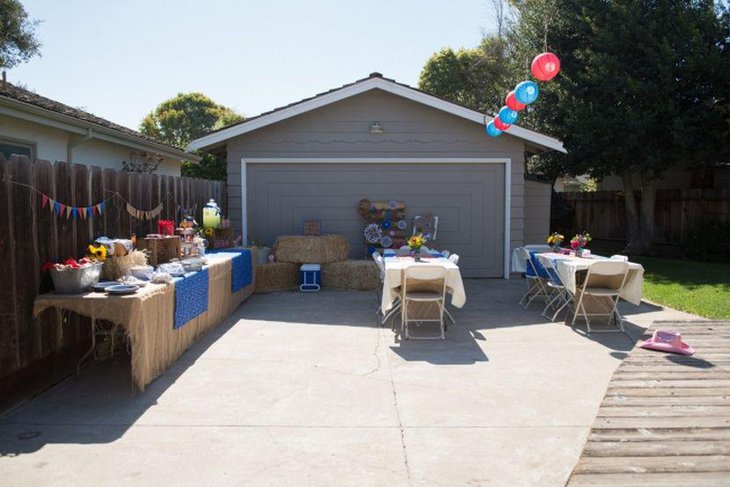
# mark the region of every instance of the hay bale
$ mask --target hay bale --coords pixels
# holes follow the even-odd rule
[[[323,236],[282,236],[278,237],[274,246],[273,251],[277,262],[304,263],[316,263],[323,264],[333,262],[345,261],[347,259],[350,249],[349,243],[345,237],[340,235],[327,235]]]
[[[137,266],[143,266],[147,265],[148,261],[145,251],[135,250],[124,256],[111,256],[106,259],[102,271],[102,276],[104,280],[115,280],[123,276],[131,274],[131,268]]]
[[[262,293],[292,289],[299,286],[299,265],[294,263],[278,262],[255,266],[255,293]]]
[[[349,260],[348,261],[329,263],[323,265],[322,270],[322,287],[329,288],[349,289],[358,290],[372,290],[382,287],[379,275],[379,269],[373,260]]]

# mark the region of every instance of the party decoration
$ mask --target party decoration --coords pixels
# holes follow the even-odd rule
[[[406,229],[408,224],[407,223],[405,220],[399,220],[396,224],[397,228],[401,230],[405,230]]]
[[[509,124],[507,124],[503,122],[502,121],[499,117],[495,117],[493,121],[496,128],[502,131],[509,129],[512,126]]]
[[[386,230],[388,230],[391,226],[391,222],[388,220],[384,220],[382,224],[382,228]]]
[[[380,243],[383,248],[389,248],[393,245],[393,241],[391,237],[386,235],[381,238]]]
[[[376,253],[376,248],[373,246],[368,246],[367,251],[369,255],[372,255],[375,251]]]
[[[541,81],[548,81],[555,77],[560,72],[560,60],[556,55],[550,52],[545,52],[540,54],[534,58],[531,64],[531,71],[534,77]]]
[[[373,223],[366,226],[364,230],[363,234],[368,243],[374,244],[379,243],[382,237],[382,231],[378,225]]]
[[[519,118],[519,114],[517,111],[513,110],[508,107],[504,106],[499,111],[498,116],[503,123],[508,124],[512,124],[516,122]]]
[[[535,82],[531,81],[523,81],[516,86],[514,90],[516,100],[519,102],[527,105],[533,103],[537,99],[539,94],[539,90],[538,86]]]
[[[523,110],[526,106],[526,104],[518,102],[516,98],[514,90],[508,93],[505,102],[506,106],[515,111],[519,111]]]
[[[494,137],[499,137],[502,133],[502,131],[497,128],[496,127],[494,121],[490,121],[486,126],[486,131],[489,136]]]

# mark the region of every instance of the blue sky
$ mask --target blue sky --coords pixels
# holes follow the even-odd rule
[[[40,94],[136,129],[143,116],[164,100],[180,92],[199,91],[249,117],[367,76],[373,70],[415,87],[422,67],[432,53],[444,47],[475,47],[483,34],[494,26],[489,0],[453,1],[417,0],[373,0],[247,1],[129,0],[117,1],[73,0],[21,0],[31,17],[42,20],[36,32],[43,45],[41,56],[8,72],[9,81],[23,84]]]

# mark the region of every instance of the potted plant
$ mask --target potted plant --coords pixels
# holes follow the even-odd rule
[[[419,233],[420,234],[415,234],[409,238],[407,244],[409,248],[413,253],[415,262],[420,262],[421,260],[420,254],[421,248],[425,243],[426,239],[423,235]]]

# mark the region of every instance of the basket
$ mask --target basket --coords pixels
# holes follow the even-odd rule
[[[97,262],[86,267],[75,269],[69,269],[61,271],[53,269],[50,272],[56,294],[76,294],[81,293],[87,290],[92,286],[98,283],[100,279],[103,263]]]

